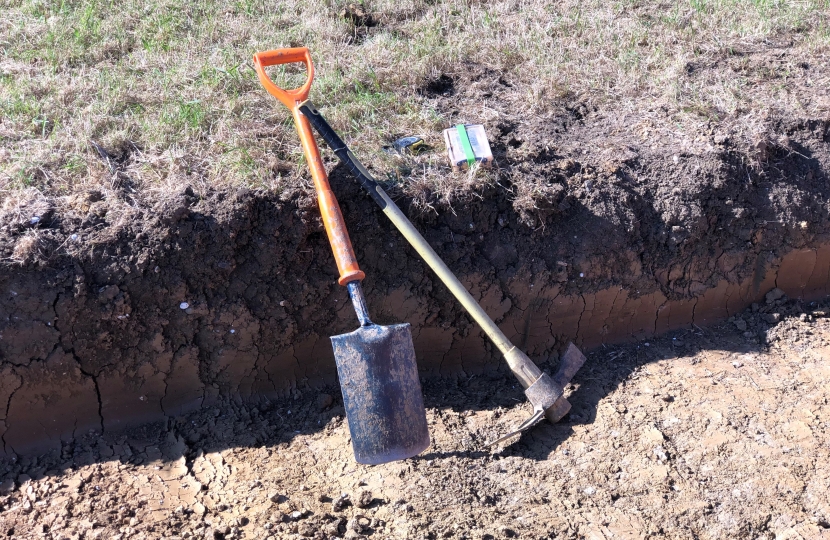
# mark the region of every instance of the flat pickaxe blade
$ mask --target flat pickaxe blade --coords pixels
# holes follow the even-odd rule
[[[558,371],[552,378],[555,384],[564,391],[564,389],[585,362],[586,358],[582,352],[572,343],[570,343],[561,359]],[[561,394],[555,401],[553,405],[545,410],[545,416],[550,422],[555,423],[559,421],[568,413],[571,408],[570,402]]]
[[[524,392],[533,407],[533,415],[526,420],[511,432],[487,444],[489,446],[499,443],[531,427],[541,420],[543,416],[553,423],[560,421],[572,407],[564,395],[564,389],[587,359],[573,343],[570,343],[561,359],[557,373],[552,377],[543,372],[536,379]],[[518,357],[526,358],[522,352],[514,352]]]

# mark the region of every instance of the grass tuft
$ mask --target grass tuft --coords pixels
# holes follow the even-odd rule
[[[396,0],[301,2],[290,0],[276,2],[196,0],[107,1],[101,0],[4,0],[0,28],[0,193],[34,187],[46,193],[68,193],[100,177],[96,154],[88,142],[92,138],[112,152],[130,146],[142,150],[127,157],[122,171],[137,189],[189,183],[287,189],[304,185],[304,167],[289,113],[263,91],[250,65],[254,51],[301,45],[311,48],[318,75],[311,97],[364,160],[393,173],[402,191],[450,197],[471,185],[464,175],[449,173],[443,159],[440,130],[459,120],[486,121],[488,112],[478,103],[460,103],[459,108],[440,107],[423,89],[444,75],[467,85],[470,66],[494,72],[510,84],[497,108],[518,113],[544,115],[564,101],[590,102],[631,111],[650,110],[659,104],[679,113],[680,125],[696,126],[700,118],[751,117],[767,110],[811,116],[827,115],[827,100],[805,101],[788,88],[802,60],[816,70],[811,82],[817,93],[830,91],[827,67],[830,63],[830,2],[826,0],[686,0],[667,3],[517,0]],[[380,150],[394,138],[414,134],[424,136],[436,151],[409,164],[410,174],[400,174],[396,160]],[[273,70],[274,79],[288,86],[301,84],[304,74],[292,66]],[[772,51],[787,51],[787,65],[766,66],[756,59]]]

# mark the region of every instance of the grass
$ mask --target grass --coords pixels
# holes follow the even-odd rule
[[[251,55],[258,50],[303,45],[312,49],[317,75],[311,98],[366,161],[394,170],[395,160],[379,149],[398,136],[420,133],[437,149],[419,160],[411,173],[395,175],[404,186],[440,185],[438,191],[447,192],[451,176],[442,162],[440,130],[473,111],[441,112],[418,90],[442,74],[457,76],[473,63],[496,71],[513,85],[506,107],[542,114],[562,100],[588,101],[600,107],[646,110],[658,102],[688,116],[717,118],[773,108],[805,115],[827,114],[827,110],[804,110],[804,104],[787,90],[787,73],[763,71],[749,57],[744,70],[708,70],[708,75],[688,77],[689,65],[705,66],[738,55],[783,47],[817,67],[830,64],[830,0],[690,0],[653,3],[630,0],[549,3],[541,0],[374,0],[360,4],[376,25],[365,27],[356,17],[343,16],[347,6],[342,0],[276,2],[184,0],[0,0],[0,195],[25,187],[60,196],[106,180],[109,171],[89,141],[93,140],[119,155],[135,186],[157,189],[188,183],[243,186],[284,190],[304,183],[301,151],[288,112],[262,90],[251,67]],[[272,73],[283,84],[297,84],[305,75],[290,67]],[[830,92],[828,80],[816,80],[816,92]]]

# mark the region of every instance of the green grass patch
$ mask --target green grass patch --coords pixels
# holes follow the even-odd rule
[[[786,101],[787,82],[800,73],[794,66],[768,74],[757,68],[696,81],[692,65],[715,65],[733,52],[780,50],[780,42],[815,66],[826,65],[830,39],[829,0],[683,0],[661,5],[633,0],[575,2],[473,2],[466,0],[371,0],[360,4],[370,19],[343,16],[346,0],[256,2],[252,0],[149,0],[6,0],[0,30],[0,188],[33,186],[46,191],[88,183],[96,157],[90,138],[116,149],[129,142],[143,151],[127,166],[136,186],[189,181],[196,175],[201,183],[272,187],[304,183],[301,154],[289,112],[262,89],[250,64],[254,51],[301,45],[311,48],[317,73],[311,97],[352,145],[385,166],[397,167],[380,149],[398,135],[416,134],[428,137],[437,150],[420,165],[441,163],[440,129],[457,120],[422,96],[421,87],[445,73],[462,80],[466,69],[488,69],[510,82],[514,95],[505,99],[540,115],[565,96],[645,110],[657,101],[677,110],[714,118],[769,107],[798,109],[799,103]],[[271,76],[285,87],[298,87],[306,78],[299,65],[273,68]],[[406,182],[406,173],[395,169],[396,182]],[[475,117],[475,106],[455,113]],[[434,174],[446,174],[436,164]]]

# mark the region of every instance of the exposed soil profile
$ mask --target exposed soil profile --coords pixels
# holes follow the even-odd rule
[[[570,539],[826,539],[830,530],[830,432],[828,428],[830,329],[830,305],[787,300],[776,293],[757,307],[704,330],[693,327],[625,345],[596,348],[566,391],[574,409],[559,424],[541,423],[523,435],[491,448],[484,446],[526,418],[531,411],[512,375],[496,372],[455,379],[434,377],[425,382],[424,393],[432,444],[422,455],[374,467],[354,463],[339,387],[307,388],[256,406],[220,397],[214,406],[119,434],[83,433],[53,453],[0,462],[0,532],[11,538],[298,540],[304,539]]]
[[[123,190],[92,190],[65,198],[46,198],[31,192],[5,201],[0,228],[0,432],[6,456],[53,449],[89,430],[112,432],[196,410],[230,397],[253,403],[282,396],[295,389],[336,383],[329,336],[352,330],[357,325],[345,291],[336,284],[335,268],[312,197],[301,191],[279,195],[259,192],[203,190],[187,187],[174,196],[150,195],[138,201]],[[777,288],[793,299],[815,299],[830,293],[830,230],[829,213],[830,127],[827,121],[766,120],[764,137],[750,141],[743,133],[713,132],[687,144],[654,133],[649,143],[626,139],[621,133],[630,120],[615,112],[587,119],[576,109],[531,124],[501,124],[491,133],[495,156],[502,169],[497,182],[485,183],[452,207],[418,215],[407,198],[400,201],[430,242],[513,341],[539,362],[549,361],[570,339],[586,349],[727,319]],[[496,352],[441,285],[340,167],[331,174],[363,270],[370,311],[378,323],[410,322],[423,375],[468,376],[500,367]]]

